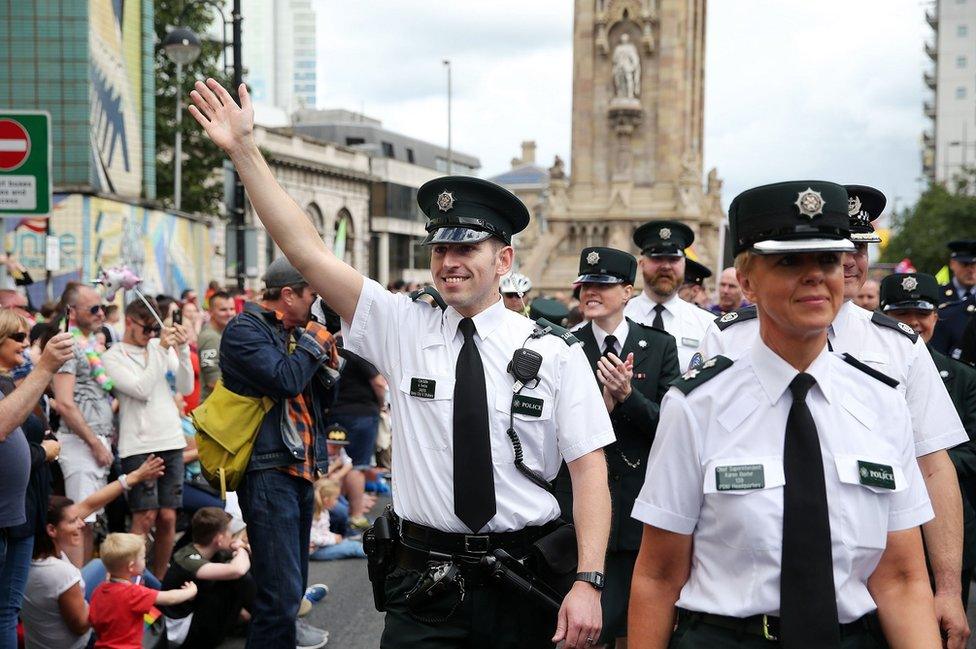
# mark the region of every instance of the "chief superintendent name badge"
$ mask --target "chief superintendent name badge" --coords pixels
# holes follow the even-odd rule
[[[763,464],[750,464],[748,465],[720,466],[716,467],[716,491],[748,490],[765,488],[764,469]]]

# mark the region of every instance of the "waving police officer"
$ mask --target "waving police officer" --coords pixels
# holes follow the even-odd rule
[[[584,354],[570,334],[552,328],[541,336],[529,319],[505,309],[499,294],[499,279],[512,269],[514,254],[510,237],[527,225],[530,216],[522,203],[506,189],[479,179],[453,176],[428,182],[418,191],[418,202],[430,219],[428,226],[432,279],[447,308],[441,309],[387,291],[332,255],[300,208],[277,183],[252,138],[253,112],[245,86],[239,88],[243,108],[213,79],[196,83],[191,112],[215,143],[230,155],[266,228],[289,259],[342,318],[346,347],[373,363],[390,382],[396,440],[393,449],[393,506],[401,521],[395,570],[385,580],[387,614],[382,647],[468,647],[483,642],[493,647],[538,647],[564,641],[567,648],[592,645],[600,633],[600,587],[611,512],[603,447],[614,440],[610,421]],[[502,550],[517,559],[557,525],[559,505],[543,483],[554,478],[564,459],[573,478],[579,575],[561,604],[558,615],[480,579],[470,567],[479,557]],[[511,363],[521,380],[508,371]]]

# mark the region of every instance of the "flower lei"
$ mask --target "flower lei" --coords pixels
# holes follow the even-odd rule
[[[91,367],[92,376],[104,391],[109,392],[114,388],[114,382],[107,374],[104,367],[99,353],[95,348],[95,344],[90,337],[86,338],[78,327],[70,327],[70,332],[83,348],[87,359]]]

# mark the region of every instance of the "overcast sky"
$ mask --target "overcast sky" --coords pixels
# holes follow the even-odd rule
[[[926,92],[920,77],[928,63],[921,46],[932,33],[922,19],[927,2],[916,0],[710,0],[706,38],[705,171],[716,165],[723,180],[726,206],[738,191],[759,184],[787,179],[818,178],[877,186],[899,207],[914,201],[918,194],[920,173],[919,140],[926,123],[920,108]],[[446,76],[442,59],[453,61],[453,139],[455,149],[480,157],[483,178],[504,172],[526,138],[538,144],[537,161],[548,167],[556,153],[569,160],[571,145],[572,46],[572,0],[493,0],[489,2],[450,2],[442,0],[374,0],[367,2],[317,0],[318,106],[359,110],[383,121],[386,128],[437,143],[447,144]]]

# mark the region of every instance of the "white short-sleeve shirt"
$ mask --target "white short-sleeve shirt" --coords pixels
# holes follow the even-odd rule
[[[673,387],[665,396],[655,442],[650,453],[645,482],[633,508],[633,516],[647,524],[694,537],[691,572],[676,605],[689,610],[738,617],[760,614],[778,615],[783,528],[783,487],[789,476],[784,475],[783,456],[786,422],[793,399],[787,387],[798,372],[760,341],[730,367],[685,394]],[[805,399],[816,424],[821,443],[829,517],[835,586],[840,623],[852,622],[877,608],[867,589],[867,581],[881,559],[888,533],[920,525],[934,516],[917,463],[904,398],[895,390],[825,350],[806,371],[818,381]],[[895,488],[884,488],[862,483],[860,462],[889,467]],[[718,475],[728,476],[734,467],[749,468],[748,489],[732,489],[726,478],[720,486]]]
[[[666,331],[674,337],[676,341],[680,371],[688,369],[693,356],[701,344],[706,332],[715,316],[695,305],[683,300],[675,293],[670,299],[663,303],[662,319]],[[625,316],[636,322],[652,327],[656,313],[654,309],[656,303],[643,292],[630,300],[625,307]]]
[[[879,326],[871,321],[873,313],[847,301],[840,309],[828,333],[828,339],[834,352],[850,354],[859,360],[898,381],[898,390],[906,397],[915,439],[915,454],[919,457],[969,441],[968,436],[928,350],[920,337],[913,343],[908,337],[888,327]],[[706,333],[700,351],[704,359],[720,355],[736,360],[746,354],[759,338],[759,318],[734,323],[722,330],[713,322]]]
[[[371,362],[388,379],[391,389],[393,436],[393,498],[395,511],[407,520],[449,532],[470,532],[454,513],[453,412],[455,368],[464,337],[457,329],[462,317],[452,306],[443,311],[401,294],[393,294],[366,278],[352,323],[342,322],[345,348]],[[488,532],[512,531],[553,521],[561,513],[554,496],[530,481],[515,468],[512,443],[506,433],[512,406],[514,377],[506,371],[516,349],[525,346],[543,355],[538,385],[521,391],[525,404],[514,413],[515,430],[519,435],[526,465],[551,481],[565,459],[567,463],[613,442],[615,437],[597,382],[579,344],[569,345],[555,334],[529,339],[536,326],[527,318],[506,309],[500,300],[473,318],[477,331],[475,339],[485,368],[497,512],[485,527]]]

